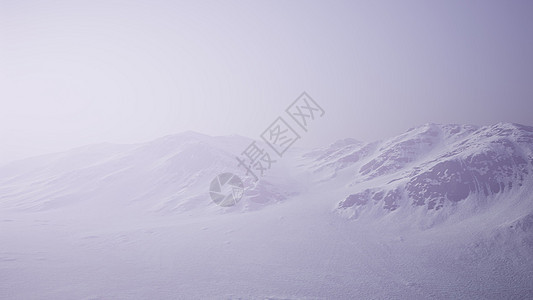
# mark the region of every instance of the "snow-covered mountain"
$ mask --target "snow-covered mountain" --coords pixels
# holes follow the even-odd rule
[[[20,210],[43,211],[71,206],[80,207],[84,210],[100,210],[104,207],[116,209],[135,209],[140,212],[146,211],[166,213],[191,210],[196,208],[219,212],[221,208],[210,201],[208,186],[216,175],[225,172],[240,174],[247,185],[246,196],[248,201],[241,207],[232,210],[252,210],[258,207],[254,204],[284,200],[286,194],[294,194],[294,188],[287,185],[288,181],[268,177],[257,183],[247,176],[244,168],[238,166],[237,157],[253,140],[239,136],[214,137],[192,132],[168,136],[146,143],[131,145],[98,144],[79,148],[62,153],[41,156],[11,163],[0,167],[0,208]]]
[[[0,167],[0,299],[146,299],[243,298],[247,299],[460,298],[527,298],[533,295],[533,127],[501,123],[491,126],[426,124],[384,141],[363,142],[348,138],[319,150],[291,149],[256,184],[247,179],[235,159],[253,140],[238,136],[214,137],[188,132],[134,145],[100,144],[14,162]],[[242,176],[247,186],[243,199],[234,207],[219,207],[211,201],[208,190],[214,177],[224,171]]]
[[[191,132],[169,136],[144,144],[119,146],[106,144],[78,148],[64,153],[48,155],[12,163],[0,168],[0,206],[22,209],[43,210],[72,205],[79,205],[83,202],[92,204],[96,201],[106,201],[108,206],[127,206],[133,203],[148,204],[145,200],[149,199],[151,203],[143,208],[169,207],[174,208],[179,205],[187,205],[189,198],[205,192],[205,183],[221,170],[229,168],[235,164],[234,153],[246,143],[246,139],[241,137],[214,138]]]
[[[533,128],[517,124],[501,123],[492,126],[450,125],[428,124],[412,129],[394,138],[367,143],[348,138],[321,149],[310,151],[292,150],[264,177],[257,184],[250,180],[235,159],[252,140],[241,136],[213,137],[191,132],[168,136],[146,143],[131,145],[100,144],[78,148],[63,153],[47,155],[14,162],[0,167],[0,207],[7,209],[39,211],[67,207],[78,207],[86,211],[99,210],[103,207],[167,213],[195,209],[221,211],[220,207],[210,201],[208,187],[211,180],[220,173],[230,172],[244,177],[247,188],[242,205],[229,211],[253,210],[259,207],[255,204],[270,204],[287,200],[317,183],[331,183],[336,191],[345,194],[336,205],[336,210],[352,218],[367,215],[375,217],[394,212],[398,216],[421,214],[440,219],[458,211],[466,216],[501,201],[512,204],[510,198],[528,202],[533,170]]]
[[[482,207],[498,201],[511,201],[504,199],[516,194],[523,198],[531,198],[529,188],[533,171],[533,127],[515,124],[501,123],[492,126],[480,127],[474,126],[429,124],[411,129],[403,134],[388,140],[370,143],[365,143],[349,140],[338,142],[324,149],[306,154],[313,171],[333,180],[339,172],[346,175],[338,181],[346,181],[347,190],[355,188],[355,192],[349,194],[337,205],[340,210],[352,212],[353,218],[379,207],[388,212],[399,210],[414,213],[420,206],[425,211],[456,210],[459,203],[468,202],[469,209]]]

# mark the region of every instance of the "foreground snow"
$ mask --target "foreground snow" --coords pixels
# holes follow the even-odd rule
[[[181,215],[155,218],[126,216],[119,213],[104,212],[105,217],[84,215],[66,217],[62,212],[35,213],[24,215],[2,216],[0,265],[2,299],[148,299],[241,298],[245,299],[392,298],[426,299],[431,297],[444,298],[530,298],[533,294],[532,244],[520,244],[520,231],[505,231],[509,227],[489,219],[488,224],[478,220],[424,230],[392,228],[378,223],[347,222],[327,212],[327,207],[317,204],[321,198],[304,196],[263,210],[242,214],[225,214],[206,217]]]

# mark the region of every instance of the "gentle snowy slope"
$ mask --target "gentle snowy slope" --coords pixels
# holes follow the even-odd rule
[[[170,213],[198,208],[218,211],[220,208],[210,201],[208,191],[209,182],[217,175],[223,172],[229,172],[245,175],[245,170],[239,167],[236,158],[253,140],[238,136],[224,137],[211,137],[191,132],[181,134],[166,137],[147,143],[135,145],[100,145],[85,147],[63,153],[45,156],[19,161],[0,167],[0,208],[24,211],[44,211],[54,209],[62,209],[67,206],[74,207],[85,212],[110,207],[114,209],[132,209],[142,213],[147,211]],[[273,184],[274,178],[266,178],[257,185],[247,182],[250,189],[247,194],[253,204],[269,202],[268,197],[277,197],[284,200],[284,193],[294,193],[293,189],[280,182]]]

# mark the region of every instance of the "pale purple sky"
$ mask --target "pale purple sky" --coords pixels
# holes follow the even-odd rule
[[[533,1],[20,1],[0,1],[0,162],[97,142],[132,143],[189,130],[215,135],[240,134],[256,138],[304,90],[318,101],[327,114],[309,130],[301,143],[316,146],[344,137],[373,140],[395,135],[411,127],[428,122],[486,124],[504,121],[533,125]]]

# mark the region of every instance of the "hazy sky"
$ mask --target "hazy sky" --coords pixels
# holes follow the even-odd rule
[[[337,138],[352,137],[363,140],[373,140],[394,135],[425,122],[487,124],[503,121],[533,124],[533,1],[202,1],[0,1],[0,162],[22,157],[98,142],[137,142],[187,130],[192,130],[213,135],[239,134],[256,138],[302,91],[306,91],[320,103],[326,112],[323,118],[314,124],[302,141],[313,146],[330,143]]]

